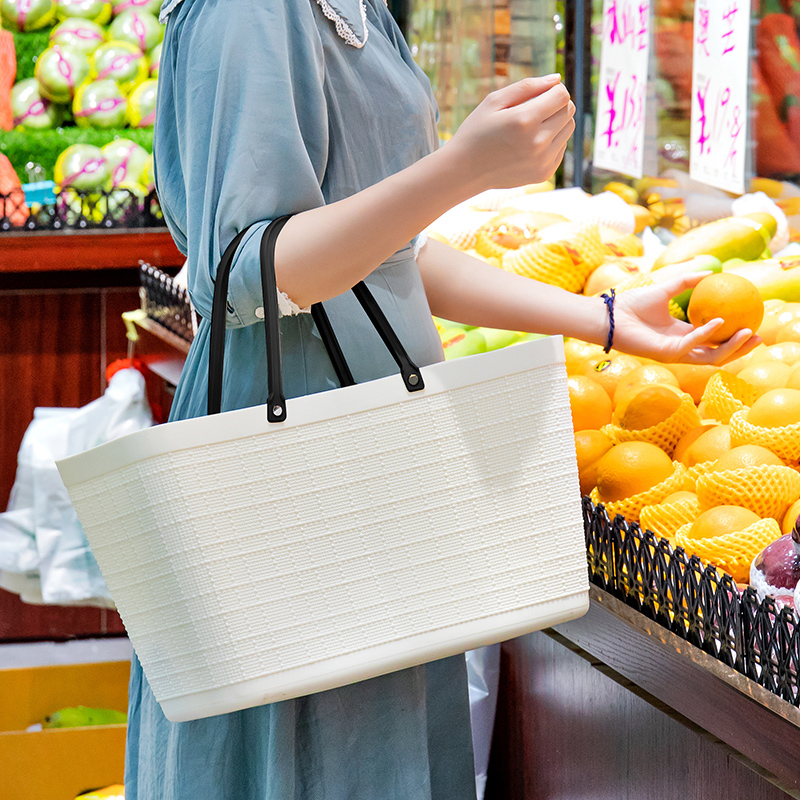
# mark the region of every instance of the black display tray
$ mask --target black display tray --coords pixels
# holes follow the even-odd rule
[[[793,609],[786,607],[779,609],[772,597],[760,601],[754,588],[740,589],[732,578],[679,548],[673,549],[668,541],[619,516],[610,520],[603,506],[594,504],[587,496],[583,498],[583,511],[590,581],[602,589],[725,664],[795,706],[800,706],[798,675],[800,662],[800,625]]]

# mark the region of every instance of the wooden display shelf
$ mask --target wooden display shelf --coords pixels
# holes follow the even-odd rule
[[[683,800],[687,798],[739,797],[754,800],[800,799],[800,768],[795,760],[800,749],[800,710],[594,585],[590,588],[591,606],[586,616],[504,644],[497,719],[486,800],[539,800],[602,795],[585,794],[587,779],[603,787],[602,796],[636,800]]]
[[[77,230],[0,233],[0,273],[58,272],[131,268],[138,268],[140,261],[159,267],[171,267],[181,265],[185,259],[175,245],[167,228],[143,228],[112,230]]]

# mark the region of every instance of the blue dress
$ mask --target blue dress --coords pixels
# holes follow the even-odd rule
[[[186,0],[170,14],[162,53],[155,146],[157,187],[167,222],[179,248],[188,255],[190,296],[203,319],[189,354],[172,409],[173,420],[203,415],[206,407],[209,328],[214,273],[223,249],[238,231],[256,222],[234,261],[229,298],[223,411],[266,402],[266,365],[258,261],[259,234],[271,219],[344,198],[413,163],[436,147],[435,107],[427,80],[416,65],[383,0],[367,0],[365,21],[357,0]],[[457,656],[323,693],[190,722],[171,723],[164,717],[135,656],[132,663],[125,779],[127,800],[468,800],[475,795],[465,657]],[[366,280],[412,358],[422,365],[441,360],[442,352],[410,244],[374,270]],[[281,317],[284,386],[288,397],[323,391],[339,385],[309,314]],[[351,292],[324,303],[356,380],[367,381],[398,371]]]

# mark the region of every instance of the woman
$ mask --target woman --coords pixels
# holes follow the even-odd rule
[[[238,231],[252,225],[234,261],[229,296],[223,410],[265,403],[266,392],[258,245],[265,224],[280,215],[295,213],[277,240],[276,269],[281,298],[284,384],[288,398],[337,387],[335,374],[307,309],[322,300],[357,382],[395,373],[394,363],[348,288],[364,278],[414,361],[423,365],[442,360],[442,349],[430,313],[478,325],[570,335],[605,344],[610,324],[603,300],[575,296],[493,268],[431,240],[414,253],[417,234],[447,209],[482,190],[545,180],[560,162],[573,127],[574,106],[557,76],[525,80],[490,95],[442,150],[436,150],[435,107],[428,82],[417,66],[382,0],[173,0],[164,6],[167,28],[162,54],[155,148],[157,186],[167,222],[179,248],[188,255],[190,295],[202,318],[173,404],[173,420],[203,415],[206,407],[209,326],[215,270],[222,252]],[[312,696],[186,723],[168,723],[155,701],[136,657],[132,665],[126,777],[127,800],[193,800],[224,797],[259,800],[465,800],[475,797],[465,662],[459,656]],[[715,350],[703,345],[719,320],[695,331],[668,316],[666,299],[696,282],[696,277],[625,295],[617,301],[615,347],[637,354],[707,363],[745,353],[757,341],[745,330]]]

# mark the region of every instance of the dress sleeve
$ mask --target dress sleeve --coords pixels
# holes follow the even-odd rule
[[[258,249],[262,231],[272,219],[325,204],[321,188],[326,166],[329,140],[326,103],[323,88],[324,66],[322,46],[310,3],[279,0],[237,0],[236,4],[213,0],[198,0],[180,5],[169,18],[162,61],[160,91],[155,140],[156,182],[165,215],[179,245],[183,241],[188,251],[190,296],[202,317],[210,317],[216,269],[223,251],[238,232],[252,225],[235,258],[231,275],[228,309],[228,327],[243,327],[263,319]]]

